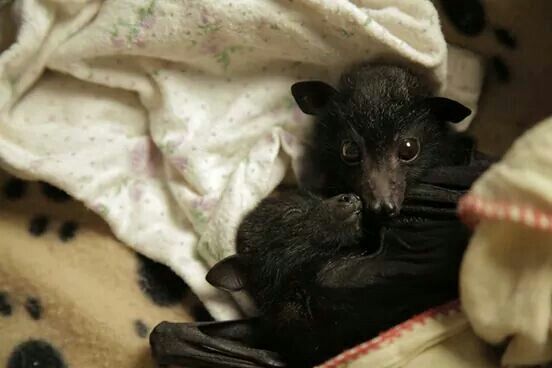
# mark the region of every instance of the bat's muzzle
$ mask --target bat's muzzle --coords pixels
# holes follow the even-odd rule
[[[338,220],[347,221],[354,221],[358,220],[361,215],[362,211],[362,201],[357,195],[353,194],[342,194],[331,198],[326,200],[327,204],[329,205],[330,209],[335,215]]]
[[[389,217],[393,217],[398,215],[400,211],[400,205],[394,201],[390,200],[373,200],[369,207],[370,212],[375,215],[381,215]]]

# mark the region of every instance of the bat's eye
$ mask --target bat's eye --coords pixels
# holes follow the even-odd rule
[[[398,155],[400,160],[404,162],[408,162],[412,161],[417,158],[417,157],[420,152],[420,144],[417,138],[406,138],[401,140],[399,144]]]
[[[350,165],[358,164],[361,158],[361,155],[359,147],[355,142],[349,140],[345,140],[342,144],[341,151],[341,157],[344,162]]]

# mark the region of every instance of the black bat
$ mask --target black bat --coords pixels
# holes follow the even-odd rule
[[[316,117],[311,148],[306,156],[311,168],[302,180],[308,183],[310,189],[327,196],[350,192],[356,193],[362,198],[367,214],[376,214],[378,219],[385,215],[395,215],[400,211],[406,188],[420,178],[428,168],[456,164],[465,161],[464,152],[458,147],[473,145],[471,138],[452,130],[448,122],[455,123],[462,121],[471,111],[460,103],[446,98],[432,96],[430,87],[423,78],[403,67],[391,65],[362,63],[343,74],[336,88],[321,81],[302,81],[292,85],[292,93],[301,110]]]
[[[248,289],[261,308],[261,318],[226,322],[183,324],[161,323],[150,337],[153,352],[159,362],[196,366],[245,367],[290,365],[309,366],[404,319],[414,312],[456,293],[455,283],[460,250],[467,243],[467,232],[455,217],[455,201],[489,163],[485,160],[471,158],[474,143],[465,136],[451,131],[446,122],[459,122],[470,113],[469,109],[452,100],[430,96],[429,89],[418,76],[401,67],[360,65],[343,75],[338,90],[319,81],[299,82],[292,87],[292,93],[303,111],[317,116],[318,121],[311,158],[315,169],[326,178],[317,189],[325,196],[352,190],[360,195],[371,213],[380,215],[378,221],[373,217],[360,226],[360,215],[340,219],[339,213],[346,213],[349,205],[357,214],[360,201],[352,194],[327,200],[305,193],[265,201],[243,221],[238,238],[238,256],[220,262],[209,273],[208,280],[216,286],[230,290]],[[402,216],[381,221],[381,215],[396,215],[402,206]],[[410,291],[410,299],[401,304],[396,297]],[[455,240],[448,249],[438,246],[451,237]],[[355,315],[368,324],[350,323]],[[433,292],[423,293],[420,288],[423,283],[430,288]],[[335,320],[336,326],[328,325],[327,320]],[[362,229],[364,233],[363,240],[357,241]],[[308,210],[308,217],[296,217]],[[384,299],[375,303],[372,297]]]
[[[160,323],[152,332],[150,339],[153,354],[158,363],[197,367],[308,367],[317,364],[349,347],[362,342],[428,308],[457,297],[458,267],[470,233],[457,219],[455,209],[458,198],[467,191],[473,182],[493,161],[481,155],[471,155],[463,164],[429,169],[407,190],[401,214],[367,229],[361,226],[361,200],[355,195],[349,194],[323,199],[307,192],[289,193],[266,199],[244,219],[238,232],[238,253],[216,264],[206,277],[213,285],[230,291],[246,289],[260,308],[260,317],[234,321],[198,323]]]

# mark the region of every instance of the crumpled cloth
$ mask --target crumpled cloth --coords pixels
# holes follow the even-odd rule
[[[476,334],[486,341],[495,344],[502,343],[507,345],[501,362],[505,365],[518,365],[541,364],[552,360],[551,318],[552,302],[552,117],[541,122],[518,139],[500,162],[496,164],[477,181],[468,195],[460,201],[460,212],[465,221],[476,228],[466,252],[461,271],[461,298],[464,309]]]
[[[348,350],[316,368],[364,368],[368,367],[389,368],[424,368],[429,367],[464,368],[500,368],[499,358],[495,351],[475,335],[458,301],[454,301],[426,311],[382,333],[378,336]]]
[[[29,179],[41,179],[62,188],[105,219],[117,237],[142,254],[169,266],[188,283],[216,319],[234,318],[239,315],[226,296],[206,283],[204,276],[209,266],[234,251],[234,234],[242,216],[287,177],[296,177],[310,121],[295,105],[288,88],[295,80],[313,78],[333,81],[351,63],[382,57],[406,63],[426,74],[440,94],[449,94],[475,109],[481,83],[481,67],[476,57],[459,49],[447,63],[447,46],[442,35],[437,13],[430,1],[326,0],[265,1],[177,0],[17,0],[10,4],[11,12],[1,12],[0,22],[12,22],[17,31],[9,47],[0,54],[0,165],[16,175]]]

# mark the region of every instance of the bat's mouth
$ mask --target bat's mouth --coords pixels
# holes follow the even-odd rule
[[[327,205],[326,210],[332,212],[334,220],[339,221],[343,223],[347,223],[356,222],[361,217],[362,209],[362,203],[359,197],[353,194],[343,194],[324,200]]]
[[[362,209],[359,209],[354,211],[351,215],[344,220],[344,224],[349,225],[353,227],[353,231],[358,232],[362,230]]]
[[[359,222],[361,220],[362,216],[362,209],[357,209],[352,212],[351,215],[346,218],[344,222],[349,223],[355,222]]]

